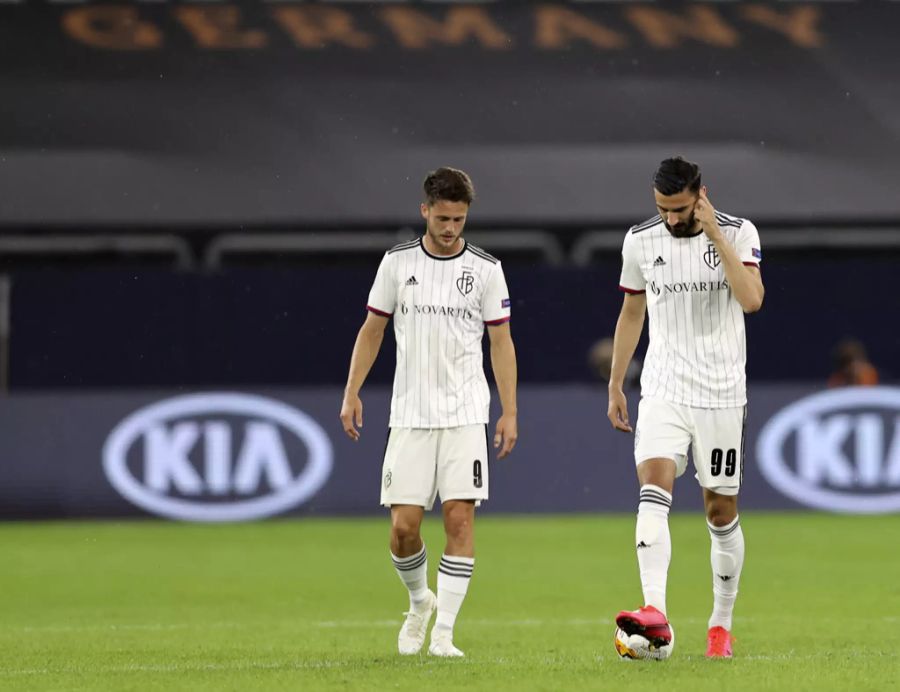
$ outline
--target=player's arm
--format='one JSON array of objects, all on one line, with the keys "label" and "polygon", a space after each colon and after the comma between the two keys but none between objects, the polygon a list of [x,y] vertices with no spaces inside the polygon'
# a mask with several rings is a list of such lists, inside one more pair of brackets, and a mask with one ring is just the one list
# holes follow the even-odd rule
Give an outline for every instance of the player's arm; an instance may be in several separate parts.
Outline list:
[{"label": "player's arm", "polygon": [[[732,261],[729,273],[729,263],[725,263],[725,273],[734,294],[745,313],[752,313],[761,310],[765,292],[759,268],[754,266],[745,266],[739,261],[733,248],[726,241],[724,244],[729,250],[737,262],[737,267]],[[719,251],[720,257],[723,252]]]},{"label": "player's arm", "polygon": [[340,416],[346,434],[355,441],[359,439],[359,432],[355,426],[363,427],[362,411],[363,407],[359,395],[362,386],[376,358],[383,340],[385,328],[390,318],[370,311],[358,334],[352,353],[348,377],[343,399]]},{"label": "player's arm", "polygon": [[616,325],[609,385],[609,394],[608,417],[614,428],[626,432],[632,432],[627,411],[627,401],[623,390],[625,374],[636,349],[643,327],[646,310],[646,293],[629,293],[625,295],[619,317]]},{"label": "player's arm", "polygon": [[753,313],[761,308],[765,292],[758,266],[745,266],[735,248],[725,237],[717,222],[714,209],[708,198],[705,187],[700,190],[700,197],[696,206],[695,214],[708,238],[715,246],[723,265],[725,275],[733,294],[738,301],[745,313]]},{"label": "player's arm", "polygon": [[502,411],[501,416],[497,424],[494,439],[494,448],[501,448],[497,458],[503,458],[509,454],[515,446],[517,439],[517,367],[515,348],[512,340],[509,322],[487,326],[490,340],[490,352],[492,368],[497,385]]}]

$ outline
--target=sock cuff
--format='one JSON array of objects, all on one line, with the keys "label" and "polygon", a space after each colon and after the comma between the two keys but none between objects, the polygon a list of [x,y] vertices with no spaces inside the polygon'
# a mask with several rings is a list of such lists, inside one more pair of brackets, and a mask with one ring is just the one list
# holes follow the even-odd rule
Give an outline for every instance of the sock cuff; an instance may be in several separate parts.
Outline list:
[{"label": "sock cuff", "polygon": [[[658,486],[651,484],[647,484],[641,487],[639,497],[639,512],[643,503],[649,503],[649,505],[655,505],[659,507],[659,511],[669,512],[672,502],[672,495]],[[652,509],[648,505],[645,509]]]},{"label": "sock cuff", "polygon": [[725,526],[715,526],[707,520],[708,529],[711,535],[716,538],[725,538],[735,533],[740,528],[739,520],[739,516],[736,516],[734,520]]},{"label": "sock cuff", "polygon": [[474,569],[474,558],[455,556],[449,556],[445,554],[441,558],[438,569],[439,572],[449,576],[466,578],[467,579],[471,577]]},{"label": "sock cuff", "polygon": [[400,558],[391,553],[391,559],[396,569],[403,571],[409,571],[419,568],[427,562],[427,554],[424,542],[422,548],[418,553],[411,556]]}]

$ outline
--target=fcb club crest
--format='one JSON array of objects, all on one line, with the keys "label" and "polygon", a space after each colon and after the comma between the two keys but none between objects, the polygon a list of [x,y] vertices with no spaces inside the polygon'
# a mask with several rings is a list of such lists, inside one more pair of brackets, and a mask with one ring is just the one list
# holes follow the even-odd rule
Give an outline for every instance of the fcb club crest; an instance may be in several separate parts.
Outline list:
[{"label": "fcb club crest", "polygon": [[474,282],[474,277],[472,272],[464,270],[462,276],[456,280],[456,285],[461,294],[464,296],[468,295],[473,290]]},{"label": "fcb club crest", "polygon": [[703,255],[703,258],[706,264],[712,269],[717,269],[721,260],[714,245],[711,242]]}]

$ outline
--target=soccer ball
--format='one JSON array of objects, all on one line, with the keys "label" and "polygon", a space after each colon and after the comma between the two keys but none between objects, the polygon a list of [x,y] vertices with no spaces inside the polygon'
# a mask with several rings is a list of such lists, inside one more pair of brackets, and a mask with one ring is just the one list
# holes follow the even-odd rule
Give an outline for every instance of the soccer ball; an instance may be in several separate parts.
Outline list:
[{"label": "soccer ball", "polygon": [[669,643],[658,647],[641,634],[628,635],[624,631],[617,627],[615,631],[614,642],[616,652],[623,659],[664,660],[670,657],[673,651],[675,642],[675,633],[672,627],[672,638]]}]

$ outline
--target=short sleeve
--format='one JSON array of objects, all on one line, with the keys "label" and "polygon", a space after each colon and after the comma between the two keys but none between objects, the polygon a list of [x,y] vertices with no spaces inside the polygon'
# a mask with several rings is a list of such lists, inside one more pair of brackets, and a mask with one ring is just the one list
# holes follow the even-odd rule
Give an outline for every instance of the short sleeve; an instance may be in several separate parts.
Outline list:
[{"label": "short sleeve", "polygon": [[623,243],[622,256],[622,269],[619,282],[619,289],[625,293],[634,294],[646,293],[646,281],[640,266],[640,257],[636,239],[633,234],[629,232],[626,236]]},{"label": "short sleeve", "polygon": [[744,220],[737,234],[735,242],[735,248],[742,263],[745,265],[758,267],[761,262],[761,248],[758,231],[754,224],[748,220]]},{"label": "short sleeve", "polygon": [[383,258],[378,268],[374,282],[368,296],[367,309],[376,314],[386,317],[391,317],[395,309],[397,298],[397,286],[393,276],[393,263],[390,255],[386,253]]},{"label": "short sleeve", "polygon": [[489,325],[498,325],[510,320],[511,308],[509,293],[501,264],[497,262],[494,266],[488,278],[483,297],[482,311],[483,321]]}]

